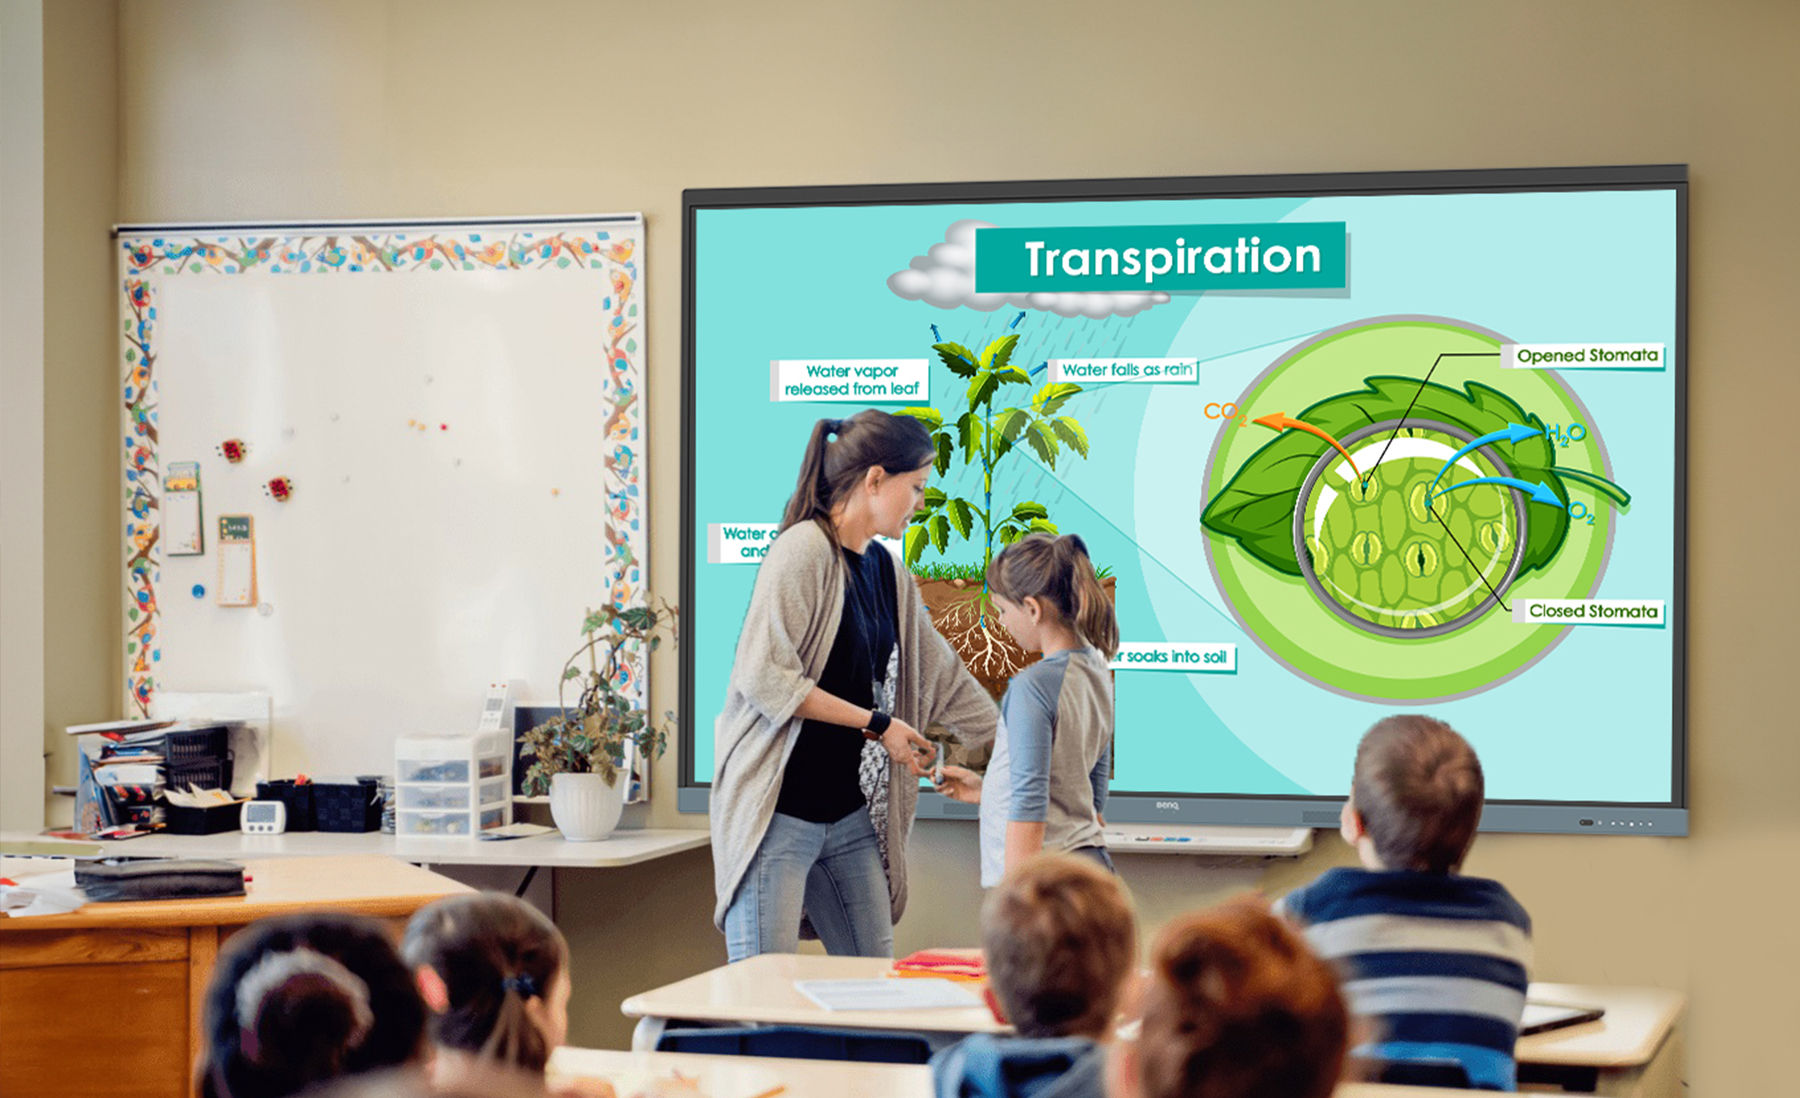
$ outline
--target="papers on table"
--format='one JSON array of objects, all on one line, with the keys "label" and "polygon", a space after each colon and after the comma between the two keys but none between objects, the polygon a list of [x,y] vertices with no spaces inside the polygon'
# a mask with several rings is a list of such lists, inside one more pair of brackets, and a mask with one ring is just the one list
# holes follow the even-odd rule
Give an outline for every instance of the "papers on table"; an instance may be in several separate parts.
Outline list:
[{"label": "papers on table", "polygon": [[918,1010],[982,1007],[982,1001],[969,990],[949,980],[934,978],[913,978],[909,979],[835,980],[795,980],[795,988],[823,1009],[837,1011]]},{"label": "papers on table", "polygon": [[34,858],[0,857],[0,911],[13,918],[60,914],[76,910],[84,905],[85,897],[74,881],[74,860],[66,858]]}]

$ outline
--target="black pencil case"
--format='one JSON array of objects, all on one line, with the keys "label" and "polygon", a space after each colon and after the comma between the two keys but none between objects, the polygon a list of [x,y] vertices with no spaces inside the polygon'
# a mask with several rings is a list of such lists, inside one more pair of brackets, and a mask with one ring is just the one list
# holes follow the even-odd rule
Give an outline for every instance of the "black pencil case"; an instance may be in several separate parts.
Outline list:
[{"label": "black pencil case", "polygon": [[245,894],[243,866],[231,862],[183,859],[135,859],[116,863],[100,862],[76,865],[75,881],[90,902],[110,902],[241,896]]}]

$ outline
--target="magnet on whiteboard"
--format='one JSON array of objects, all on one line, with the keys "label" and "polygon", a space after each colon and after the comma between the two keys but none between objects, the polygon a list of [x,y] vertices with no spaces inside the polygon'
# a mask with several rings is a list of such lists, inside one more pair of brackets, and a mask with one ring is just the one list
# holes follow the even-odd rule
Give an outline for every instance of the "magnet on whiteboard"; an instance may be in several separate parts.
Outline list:
[{"label": "magnet on whiteboard", "polygon": [[275,609],[271,603],[267,602],[261,602],[257,608],[259,615],[266,618],[273,616]]},{"label": "magnet on whiteboard", "polygon": [[192,596],[196,599],[204,599],[207,590],[203,584],[194,584],[191,590]]},{"label": "magnet on whiteboard", "polygon": [[279,502],[285,502],[290,498],[294,487],[292,480],[284,475],[272,479],[265,484],[264,489],[265,494]]}]

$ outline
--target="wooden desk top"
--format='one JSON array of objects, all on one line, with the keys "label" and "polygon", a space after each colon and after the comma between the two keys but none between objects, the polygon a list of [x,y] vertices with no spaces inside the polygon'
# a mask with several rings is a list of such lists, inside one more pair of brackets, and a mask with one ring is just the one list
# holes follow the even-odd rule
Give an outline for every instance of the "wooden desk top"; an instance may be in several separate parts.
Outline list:
[{"label": "wooden desk top", "polygon": [[1522,1063],[1592,1067],[1604,1069],[1642,1066],[1651,1060],[1685,1009],[1685,995],[1671,989],[1542,983],[1530,984],[1530,1000],[1603,1007],[1606,1014],[1597,1021],[1522,1037],[1515,1048],[1515,1059]]},{"label": "wooden desk top", "polygon": [[443,896],[471,891],[467,886],[405,862],[379,855],[346,855],[308,858],[239,859],[251,878],[244,897],[88,904],[73,913],[17,919],[0,917],[0,935],[83,928],[160,927],[244,924],[265,917],[323,908],[380,917],[402,917]]},{"label": "wooden desk top", "polygon": [[[842,1098],[845,1094],[865,1098],[933,1098],[929,1068],[921,1065],[872,1064],[691,1054],[578,1049],[564,1047],[555,1051],[548,1067],[554,1078],[602,1078],[612,1082],[622,1098],[631,1098],[653,1080],[681,1077],[694,1081],[709,1098],[756,1098],[784,1086],[783,1098]],[[1335,1098],[1468,1098],[1469,1091],[1347,1083],[1337,1089]]]},{"label": "wooden desk top", "polygon": [[703,829],[618,830],[606,839],[593,842],[569,842],[555,832],[523,839],[492,841],[470,838],[402,838],[377,832],[361,833],[295,832],[278,835],[249,835],[236,831],[204,836],[156,834],[133,839],[102,843],[61,841],[18,831],[0,832],[0,848],[67,843],[72,846],[101,847],[108,856],[169,856],[230,859],[359,854],[385,855],[417,864],[460,864],[570,868],[613,868],[633,865],[709,845],[710,833]]},{"label": "wooden desk top", "polygon": [[[718,968],[626,999],[620,1006],[626,1016],[672,1018],[717,1022],[738,1021],[945,1032],[1011,1032],[984,1008],[919,1011],[825,1011],[794,989],[795,979],[878,979],[886,974],[891,963],[885,959],[769,954]],[[1528,994],[1535,1000],[1605,1007],[1606,1015],[1598,1021],[1520,1039],[1515,1054],[1518,1062],[1613,1069],[1646,1065],[1654,1056],[1684,1009],[1685,996],[1667,989],[1533,983]]]},{"label": "wooden desk top", "polygon": [[1005,1033],[1011,1028],[996,1021],[985,1007],[897,1011],[826,1011],[794,988],[795,979],[880,979],[892,964],[886,959],[806,955],[766,954],[715,969],[626,999],[620,1006],[626,1016],[689,1019],[699,1021],[740,1021],[964,1033],[982,1032]]}]

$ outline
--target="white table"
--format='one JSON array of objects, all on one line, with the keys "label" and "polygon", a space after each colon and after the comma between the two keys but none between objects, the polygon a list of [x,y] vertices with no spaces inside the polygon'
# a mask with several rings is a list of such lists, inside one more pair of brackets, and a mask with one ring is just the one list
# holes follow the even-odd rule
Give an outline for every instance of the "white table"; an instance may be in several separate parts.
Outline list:
[{"label": "white table", "polygon": [[[633,1038],[633,1049],[651,1050],[670,1021],[682,1020],[710,1024],[789,1024],[923,1033],[936,1046],[970,1033],[1010,1033],[1010,1027],[998,1022],[986,1008],[900,1011],[825,1011],[795,989],[794,980],[883,978],[892,965],[888,959],[766,953],[633,996],[621,1003],[622,1013],[640,1019]],[[1558,1083],[1566,1088],[1629,1098],[1656,1098],[1679,1094],[1680,1058],[1671,1038],[1686,1001],[1681,993],[1664,989],[1533,983],[1528,994],[1535,1000],[1604,1007],[1602,1020],[1520,1039],[1514,1052],[1523,1078]]]},{"label": "white table", "polygon": [[1011,1027],[997,1021],[985,1006],[926,1010],[886,1011],[826,1011],[794,988],[795,980],[883,978],[892,963],[885,959],[766,953],[627,998],[621,1005],[622,1013],[640,1019],[633,1037],[633,1050],[651,1051],[670,1021],[681,1020],[723,1025],[753,1023],[790,1024],[878,1030],[900,1030],[925,1034],[936,1045],[976,1032],[1011,1033]]},{"label": "white table", "polygon": [[508,840],[482,840],[471,837],[439,838],[398,837],[378,832],[356,833],[297,832],[274,835],[251,835],[236,831],[204,836],[160,834],[100,843],[53,839],[21,831],[0,832],[0,849],[27,845],[98,846],[121,856],[158,856],[226,859],[381,854],[419,865],[473,865],[521,867],[528,870],[516,893],[522,895],[539,869],[615,868],[634,865],[710,845],[709,831],[692,829],[618,830],[606,839],[592,842],[570,842],[554,831],[539,836]]}]

